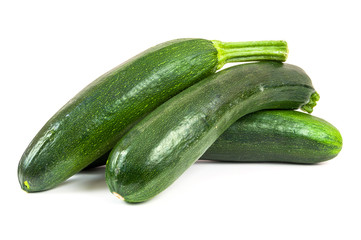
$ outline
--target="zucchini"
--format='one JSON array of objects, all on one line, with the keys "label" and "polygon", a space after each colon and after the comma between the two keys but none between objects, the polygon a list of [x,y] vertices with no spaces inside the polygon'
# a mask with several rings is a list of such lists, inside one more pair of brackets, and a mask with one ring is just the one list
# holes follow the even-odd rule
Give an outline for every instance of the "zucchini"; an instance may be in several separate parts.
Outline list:
[{"label": "zucchini", "polygon": [[208,160],[246,162],[282,162],[308,164],[313,164],[325,161],[336,157],[341,150],[342,146],[342,138],[340,133],[333,125],[322,119],[311,115],[296,111],[284,110],[265,110],[253,113],[239,119],[226,130],[207,150],[199,159]]},{"label": "zucchini", "polygon": [[85,167],[111,149],[125,132],[138,120],[162,103],[179,92],[214,72],[228,62],[255,60],[275,60],[284,61],[287,56],[287,44],[283,41],[269,41],[234,43],[225,43],[200,39],[178,39],[161,44],[147,50],[101,76],[81,91],[55,114],[38,133],[22,155],[18,167],[18,178],[22,189],[28,192],[34,192],[46,190],[56,186]]},{"label": "zucchini", "polygon": [[[242,162],[278,162],[308,164],[314,164],[329,160],[337,156],[342,148],[342,137],[339,131],[332,125],[328,122],[320,118],[301,112],[289,110],[264,110],[249,114],[239,119],[226,130],[206,151],[199,159],[206,160]],[[89,169],[105,165],[110,152],[104,155],[85,168]]]},{"label": "zucchini", "polygon": [[171,184],[198,159],[225,130],[238,119],[247,114],[264,109],[296,109],[300,107],[310,113],[316,104],[318,96],[313,87],[310,79],[304,71],[296,66],[269,61],[244,64],[228,68],[206,78],[175,96],[146,116],[123,136],[113,149],[109,157],[106,167],[106,182],[111,192],[116,196],[130,202],[141,202],[150,199],[165,189]]}]

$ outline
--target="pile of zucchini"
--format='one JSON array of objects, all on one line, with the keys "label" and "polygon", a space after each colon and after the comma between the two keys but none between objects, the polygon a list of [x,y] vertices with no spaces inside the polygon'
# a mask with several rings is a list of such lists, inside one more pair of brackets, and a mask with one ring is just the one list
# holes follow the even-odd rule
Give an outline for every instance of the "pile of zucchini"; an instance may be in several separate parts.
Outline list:
[{"label": "pile of zucchini", "polygon": [[[128,202],[140,202],[148,200],[164,190],[171,184],[198,159],[244,162],[286,162],[312,164],[332,159],[341,151],[342,137],[336,128],[324,120],[296,110],[300,109],[310,114],[319,98],[308,75],[299,67],[284,63],[288,54],[287,42],[283,41],[223,42],[200,39],[178,39],[160,44],[143,52],[111,70],[92,82],[67,103],[48,121],[31,142],[21,157],[18,167],[18,177],[21,188],[27,192],[38,192],[53,188],[81,170],[106,164],[106,181],[111,193]],[[251,62],[237,65],[218,71],[229,62]]]}]

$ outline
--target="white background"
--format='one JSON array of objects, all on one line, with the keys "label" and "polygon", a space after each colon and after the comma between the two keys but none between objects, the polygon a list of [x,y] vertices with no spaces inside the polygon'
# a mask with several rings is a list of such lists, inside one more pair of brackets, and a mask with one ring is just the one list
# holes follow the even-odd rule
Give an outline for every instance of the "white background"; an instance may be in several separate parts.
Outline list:
[{"label": "white background", "polygon": [[[361,19],[357,1],[276,1],[198,1],[194,0],[172,1],[14,1],[0,2],[0,13],[1,145],[1,224],[0,239],[248,239],[309,239],[361,239],[361,207],[360,186],[361,182],[360,125],[358,116],[361,81],[360,74],[361,39],[359,35]],[[20,189],[17,179],[17,164],[25,148],[44,123],[66,102],[87,84],[105,72],[136,54],[156,44],[169,40],[184,37],[214,39],[226,41],[273,40],[287,40],[290,52],[287,62],[301,67],[308,73],[321,97],[313,115],[326,119],[341,131],[344,141],[344,148],[338,157],[323,164],[312,166],[281,164],[265,164],[196,163],[168,189],[150,201],[142,204],[128,204],[117,199],[108,191],[105,181],[103,168],[76,175],[60,186],[47,192],[28,194]]]}]

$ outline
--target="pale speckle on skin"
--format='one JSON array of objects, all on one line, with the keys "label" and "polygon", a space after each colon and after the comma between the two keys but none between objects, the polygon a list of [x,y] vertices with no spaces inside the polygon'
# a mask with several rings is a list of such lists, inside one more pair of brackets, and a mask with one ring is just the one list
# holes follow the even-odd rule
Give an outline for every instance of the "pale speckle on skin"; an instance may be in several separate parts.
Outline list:
[{"label": "pale speckle on skin", "polygon": [[262,93],[264,90],[264,88],[261,84],[259,88]]}]

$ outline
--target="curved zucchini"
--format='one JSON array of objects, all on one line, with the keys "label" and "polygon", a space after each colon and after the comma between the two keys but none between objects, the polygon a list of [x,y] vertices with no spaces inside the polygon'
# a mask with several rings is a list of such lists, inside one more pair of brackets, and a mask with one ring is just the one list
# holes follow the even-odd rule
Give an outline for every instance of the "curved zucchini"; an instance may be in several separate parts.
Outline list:
[{"label": "curved zucchini", "polygon": [[307,164],[313,164],[328,160],[336,157],[341,150],[342,146],[342,138],[340,132],[332,125],[323,119],[307,114],[301,112],[286,110],[265,110],[253,113],[241,118],[229,127],[207,150],[199,159],[208,160],[246,162],[283,162]]},{"label": "curved zucchini", "polygon": [[141,202],[150,199],[165,189],[171,184],[206,151],[219,136],[238,119],[247,114],[264,109],[296,109],[300,107],[310,112],[318,99],[318,95],[315,91],[309,78],[303,70],[295,66],[276,62],[257,62],[259,63],[244,64],[228,68],[213,75],[185,90],[166,102],[149,114],[124,135],[111,152],[106,167],[106,181],[111,192],[118,197],[130,202]]},{"label": "curved zucchini", "polygon": [[[264,110],[249,114],[239,119],[226,130],[206,151],[200,158],[203,160],[228,161],[239,162],[278,162],[308,164],[314,164],[329,160],[337,156],[342,148],[342,137],[339,131],[332,125],[328,122],[320,118],[301,112],[289,110]],[[86,169],[92,168],[105,165],[110,152],[104,155],[89,165]]]},{"label": "curved zucchini", "polygon": [[18,177],[21,188],[28,192],[43,191],[54,187],[82,169],[111,149],[125,132],[139,119],[154,109],[163,102],[196,82],[213,73],[225,63],[234,61],[263,60],[272,59],[284,61],[287,55],[287,44],[283,41],[270,41],[235,43],[225,43],[200,39],[178,39],[161,44],[147,50],[103,75],[90,84],[72,99],[52,117],[38,133],[27,148],[21,158],[18,168]]}]

